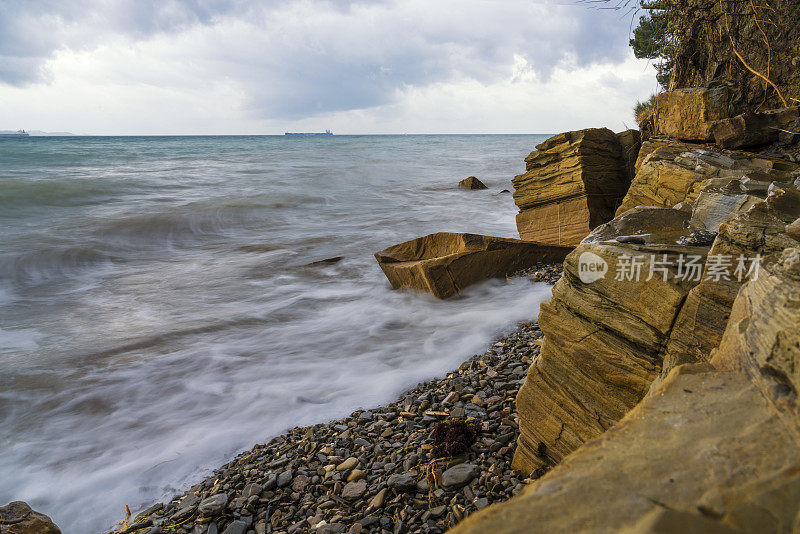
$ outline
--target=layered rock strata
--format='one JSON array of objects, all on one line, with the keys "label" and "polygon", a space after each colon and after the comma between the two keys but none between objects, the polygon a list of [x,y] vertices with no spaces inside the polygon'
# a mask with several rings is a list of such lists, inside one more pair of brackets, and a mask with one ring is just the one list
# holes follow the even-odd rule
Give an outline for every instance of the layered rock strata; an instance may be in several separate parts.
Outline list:
[{"label": "layered rock strata", "polygon": [[379,265],[395,289],[408,288],[426,291],[439,298],[446,298],[454,295],[470,285],[488,279],[506,276],[541,262],[561,261],[572,249],[568,247],[551,246],[511,239],[464,233],[454,233],[440,232],[395,245],[375,254]]},{"label": "layered rock strata", "polygon": [[[678,209],[638,207],[622,211],[622,215],[592,232],[564,262],[564,275],[555,287],[553,299],[541,306],[540,323],[546,337],[541,356],[530,368],[527,382],[518,395],[518,409],[523,424],[514,466],[527,474],[546,467],[605,431],[655,387],[651,383],[681,363],[707,361],[711,351],[719,345],[735,297],[742,284],[756,273],[759,266],[793,243],[785,228],[800,215],[800,194],[795,188],[797,166],[778,159],[675,142],[655,147],[645,158],[625,201],[631,204],[677,205]],[[605,275],[593,281],[586,278],[587,256],[607,269]],[[631,280],[635,257],[639,258],[638,280]]]},{"label": "layered rock strata", "polygon": [[[564,261],[564,274],[554,288],[552,299],[541,306],[539,321],[546,338],[540,356],[530,366],[527,379],[517,397],[521,431],[513,467],[527,474],[557,462],[585,442],[602,434],[642,399],[660,371],[664,348],[674,321],[688,293],[698,282],[682,278],[677,271],[678,259],[682,254],[704,258],[709,246],[687,246],[676,243],[686,232],[691,213],[665,208],[636,208],[591,233]],[[657,264],[651,275],[651,263],[654,259]]]},{"label": "layered rock strata", "polygon": [[520,496],[468,518],[452,531],[458,534],[483,532],[524,533],[534,524],[539,531],[652,533],[657,532],[794,532],[800,518],[800,421],[797,400],[800,374],[800,248],[789,247],[755,279],[747,281],[737,297],[721,343],[710,362],[675,366],[653,394],[644,400],[602,437],[581,447],[547,475],[528,486]]},{"label": "layered rock strata", "polygon": [[788,128],[794,128],[793,124],[800,118],[800,105],[761,113],[748,112],[732,118],[720,120],[714,123],[712,127],[713,136],[716,144],[724,148],[738,148],[758,146],[772,143],[780,138],[781,133],[797,134]]},{"label": "layered rock strata", "polygon": [[[682,363],[706,361],[712,350],[718,346],[728,322],[733,302],[745,281],[758,276],[762,269],[775,262],[783,250],[796,245],[796,241],[786,233],[786,225],[800,214],[800,192],[789,186],[785,189],[774,188],[764,201],[752,195],[741,195],[741,201],[731,194],[721,201],[715,198],[709,199],[729,210],[721,223],[709,228],[719,232],[708,254],[714,262],[707,262],[700,283],[692,289],[675,321],[668,343],[661,376],[667,374],[671,368]],[[695,204],[695,214],[702,208],[706,199],[706,193],[702,193]],[[721,268],[725,266],[725,274],[718,276],[713,270]],[[719,194],[710,193],[714,198]]]},{"label": "layered rock strata", "polygon": [[[653,161],[667,161],[697,175],[677,209],[635,207],[595,230],[565,261],[563,278],[555,285],[553,298],[541,307],[540,324],[546,338],[517,397],[521,433],[513,466],[536,479],[520,496],[468,518],[454,532],[527,532],[532,524],[540,531],[573,532],[793,532],[800,521],[800,410],[797,403],[800,369],[800,233],[796,229],[800,212],[797,166],[782,160],[680,144],[654,147],[641,163],[640,174]],[[672,282],[655,277],[637,283],[622,276],[609,280],[608,273],[630,272],[631,259],[637,252],[656,252],[656,258],[672,264],[680,243],[702,251],[699,273],[677,284],[678,272],[661,270]]]},{"label": "layered rock strata", "polygon": [[521,212],[517,216],[517,225],[521,239],[557,245],[576,245],[593,229],[611,219],[630,182],[629,172],[638,150],[638,135],[627,132],[617,135],[607,129],[588,129],[560,134],[537,146],[537,150],[526,158],[526,173],[515,177],[512,181],[515,188],[514,199]]},{"label": "layered rock strata", "polygon": [[723,150],[708,146],[674,142],[658,143],[648,142],[641,152],[650,151],[637,163],[638,171],[616,214],[619,215],[637,206],[653,206],[672,207],[682,202],[692,202],[696,200],[703,188],[711,184],[710,180],[721,179],[724,184],[735,178],[740,180],[740,193],[757,192],[765,193],[771,182],[790,183],[797,179],[800,166],[784,160],[745,152]]}]

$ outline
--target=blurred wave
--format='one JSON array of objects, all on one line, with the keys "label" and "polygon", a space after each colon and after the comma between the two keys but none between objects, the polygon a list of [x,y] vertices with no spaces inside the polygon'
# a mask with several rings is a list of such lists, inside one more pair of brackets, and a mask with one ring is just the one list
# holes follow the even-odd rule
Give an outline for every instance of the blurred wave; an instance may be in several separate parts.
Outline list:
[{"label": "blurred wave", "polygon": [[[126,504],[136,510],[185,486],[236,453],[291,426],[323,421],[390,400],[407,387],[457,366],[514,321],[535,317],[550,288],[521,280],[478,284],[457,299],[442,302],[422,294],[392,291],[371,254],[389,245],[434,231],[463,231],[515,237],[515,208],[510,195],[497,195],[523,167],[522,159],[544,136],[338,136],[298,140],[276,137],[30,138],[25,143],[0,140],[0,407],[0,500],[26,500],[52,517],[67,532],[103,532],[122,516]],[[473,192],[456,189],[458,180],[476,174],[491,191]],[[342,256],[341,262],[318,261]]]}]

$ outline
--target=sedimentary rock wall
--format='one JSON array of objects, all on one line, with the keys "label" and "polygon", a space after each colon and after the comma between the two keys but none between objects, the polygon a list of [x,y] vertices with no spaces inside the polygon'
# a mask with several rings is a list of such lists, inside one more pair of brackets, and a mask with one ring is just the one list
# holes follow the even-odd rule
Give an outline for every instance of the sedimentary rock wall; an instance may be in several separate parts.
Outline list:
[{"label": "sedimentary rock wall", "polygon": [[[732,276],[726,277],[705,277],[689,294],[674,324],[668,343],[661,376],[666,375],[672,367],[685,363],[709,360],[711,351],[718,346],[728,322],[733,303],[745,280],[744,273],[740,271],[741,277],[733,274],[739,266],[739,258],[746,260],[758,257],[761,265],[768,265],[775,262],[783,250],[796,245],[796,241],[786,234],[786,223],[800,217],[800,192],[794,189],[792,184],[785,184],[786,189],[775,189],[763,202],[752,195],[741,195],[738,206],[730,209],[732,203],[737,204],[736,195],[721,195],[711,192],[702,193],[695,206],[695,213],[707,202],[715,201],[727,210],[725,221],[710,228],[719,232],[709,252],[710,257],[730,259]],[[750,270],[751,264],[745,264],[746,268]]]},{"label": "sedimentary rock wall", "polygon": [[[675,265],[681,253],[705,257],[708,246],[686,246],[676,243],[684,233],[691,213],[665,208],[637,208],[594,231],[564,261],[564,274],[554,288],[553,298],[541,306],[539,324],[546,336],[540,355],[530,366],[527,379],[516,398],[520,420],[520,436],[514,462],[515,469],[528,473],[555,463],[587,441],[602,434],[641,400],[660,371],[664,348],[674,321],[688,293],[698,282],[678,277]],[[672,263],[665,276],[648,277],[647,259],[655,255]],[[605,267],[603,276],[593,281],[587,275],[587,261]],[[625,243],[618,236],[640,236]]]},{"label": "sedimentary rock wall", "polygon": [[[797,167],[747,155],[716,151],[717,171],[709,179],[707,169],[699,171],[697,197],[679,209],[635,207],[595,231],[565,260],[565,273],[554,289],[553,299],[541,307],[540,324],[546,339],[518,397],[521,435],[514,466],[539,478],[512,500],[469,517],[454,529],[457,534],[485,532],[528,532],[532,525],[542,532],[792,532],[800,522],[800,411],[796,398],[800,380],[800,250],[800,196]],[[613,273],[627,257],[647,250],[674,256],[676,235],[690,232],[677,240],[706,250],[706,264],[697,283],[673,284],[657,279],[630,284],[597,276],[598,270],[582,269],[581,254],[592,254]],[[739,278],[736,273],[737,257],[758,258],[757,269]],[[749,187],[747,180],[759,169],[774,178],[767,187]],[[763,163],[736,177],[734,165],[719,165],[730,160]],[[714,257],[733,259],[724,276],[715,276]],[[541,470],[554,462],[559,464],[543,477]],[[653,379],[649,396],[642,392]]]},{"label": "sedimentary rock wall", "polygon": [[[738,193],[757,192],[765,193],[770,183],[792,183],[797,177],[800,166],[784,160],[746,152],[722,150],[706,145],[661,141],[650,141],[645,143],[637,163],[638,171],[627,193],[616,212],[617,216],[637,206],[655,206],[672,207],[681,202],[695,200],[704,186],[724,187],[730,185],[733,178],[739,180],[733,187]],[[718,178],[716,183],[709,182]]]},{"label": "sedimentary rock wall", "polygon": [[[651,151],[639,164],[639,170],[615,220],[596,228],[564,262],[564,276],[555,286],[552,300],[542,305],[539,319],[545,338],[540,357],[530,366],[528,379],[518,395],[518,409],[521,419],[519,443],[514,466],[527,474],[557,462],[585,442],[600,435],[629,411],[678,364],[705,361],[719,344],[736,295],[752,269],[753,257],[767,263],[795,241],[785,233],[785,225],[800,216],[800,193],[795,189],[800,167],[790,162],[743,152],[720,150],[709,146],[674,142],[653,146]],[[584,278],[585,256],[605,265],[607,272],[595,281]],[[702,269],[706,258],[724,258],[727,274],[717,277]],[[700,268],[688,277],[684,260],[693,256]],[[639,272],[634,274],[630,258],[640,258]],[[667,267],[651,275],[656,262]]]},{"label": "sedimentary rock wall", "polygon": [[800,413],[797,396],[800,385],[800,248],[794,247],[783,250],[777,263],[764,270],[763,275],[745,285],[734,303],[729,323],[719,347],[712,355],[711,363],[718,369],[744,373],[754,382],[764,396],[773,406],[795,438],[800,443]]},{"label": "sedimentary rock wall", "polygon": [[526,173],[514,178],[514,199],[521,212],[517,216],[517,225],[521,239],[556,245],[576,245],[593,229],[612,218],[615,210],[627,190],[631,178],[630,170],[639,146],[638,135],[632,132],[624,132],[618,135],[607,129],[587,129],[557,135],[537,146],[537,150],[526,157]]}]

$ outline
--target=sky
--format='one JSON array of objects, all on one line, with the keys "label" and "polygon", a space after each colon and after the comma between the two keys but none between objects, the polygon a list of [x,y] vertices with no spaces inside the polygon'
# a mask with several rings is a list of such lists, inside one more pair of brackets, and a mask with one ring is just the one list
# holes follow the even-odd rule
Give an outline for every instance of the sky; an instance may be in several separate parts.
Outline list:
[{"label": "sky", "polygon": [[636,100],[647,98],[657,87],[652,65],[634,58],[628,46],[632,18],[617,11],[592,9],[575,1],[376,0],[372,1],[264,0],[260,2],[225,0],[0,0],[0,129],[59,131],[99,135],[236,134],[281,134],[285,131],[333,131],[338,134],[423,133],[545,133],[604,126],[619,131],[634,125],[632,110]]}]

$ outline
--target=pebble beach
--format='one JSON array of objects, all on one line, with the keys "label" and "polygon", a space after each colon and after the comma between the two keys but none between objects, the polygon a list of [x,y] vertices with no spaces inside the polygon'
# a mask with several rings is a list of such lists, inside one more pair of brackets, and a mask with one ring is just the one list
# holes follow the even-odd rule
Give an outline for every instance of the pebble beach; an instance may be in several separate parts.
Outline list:
[{"label": "pebble beach", "polygon": [[[510,469],[518,432],[515,398],[532,360],[539,355],[541,332],[535,322],[521,322],[509,333],[494,341],[483,354],[475,355],[443,378],[422,382],[388,405],[354,412],[347,417],[327,423],[293,429],[243,453],[168,503],[159,503],[121,522],[115,532],[157,534],[172,532],[197,534],[330,533],[442,533],[473,512],[517,494],[528,479]],[[438,425],[451,421],[468,423],[478,432],[466,451],[449,455],[436,446],[433,434]],[[553,283],[560,277],[561,264],[542,264],[515,274],[533,281]]]}]

